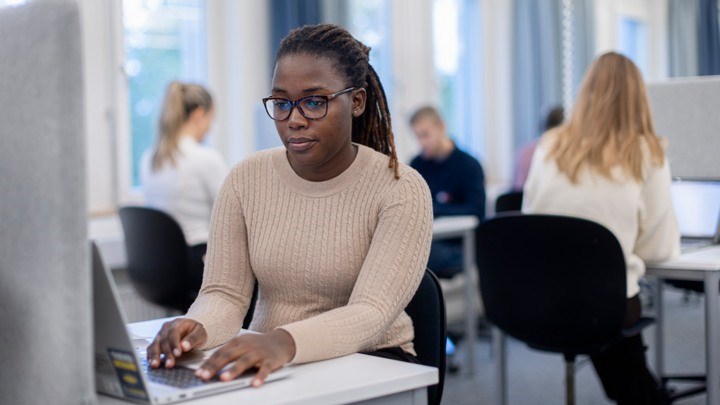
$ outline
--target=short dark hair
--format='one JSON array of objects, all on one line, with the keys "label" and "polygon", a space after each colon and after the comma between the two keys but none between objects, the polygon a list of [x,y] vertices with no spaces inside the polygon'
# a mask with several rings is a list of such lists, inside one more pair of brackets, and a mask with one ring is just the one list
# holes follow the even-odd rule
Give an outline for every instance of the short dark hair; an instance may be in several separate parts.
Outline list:
[{"label": "short dark hair", "polygon": [[416,124],[419,120],[427,118],[431,118],[439,122],[443,122],[442,117],[439,112],[435,107],[431,106],[423,106],[415,111],[410,117],[409,122],[411,126]]},{"label": "short dark hair", "polygon": [[565,116],[564,108],[561,106],[554,106],[549,112],[546,117],[545,124],[545,131],[555,128],[559,126],[564,122]]}]

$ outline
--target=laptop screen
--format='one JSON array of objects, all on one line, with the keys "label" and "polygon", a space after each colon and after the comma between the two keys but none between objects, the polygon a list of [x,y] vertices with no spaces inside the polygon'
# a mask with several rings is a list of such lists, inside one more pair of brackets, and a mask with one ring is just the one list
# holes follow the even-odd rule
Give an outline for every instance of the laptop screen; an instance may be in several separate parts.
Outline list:
[{"label": "laptop screen", "polygon": [[681,234],[684,237],[712,238],[716,236],[720,219],[720,181],[678,180],[672,184],[671,189],[673,203]]}]

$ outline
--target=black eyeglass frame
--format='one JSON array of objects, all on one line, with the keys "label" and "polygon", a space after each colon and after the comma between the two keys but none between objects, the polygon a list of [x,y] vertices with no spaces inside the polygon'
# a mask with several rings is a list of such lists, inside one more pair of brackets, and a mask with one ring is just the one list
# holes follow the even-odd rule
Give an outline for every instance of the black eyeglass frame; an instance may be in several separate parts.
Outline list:
[{"label": "black eyeglass frame", "polygon": [[[310,95],[299,98],[295,100],[279,97],[267,97],[262,99],[264,108],[267,114],[272,120],[280,122],[284,121],[290,118],[293,109],[296,108],[305,119],[312,120],[317,120],[326,117],[329,109],[329,102],[338,96],[353,91],[357,88],[353,86],[328,95]],[[310,98],[322,98],[325,102],[325,111],[323,115],[319,117],[308,117],[300,106],[300,102]],[[277,119],[273,117],[268,109],[267,102],[271,100],[280,100],[290,102],[291,106],[290,110],[288,110],[286,118],[281,119]]]}]

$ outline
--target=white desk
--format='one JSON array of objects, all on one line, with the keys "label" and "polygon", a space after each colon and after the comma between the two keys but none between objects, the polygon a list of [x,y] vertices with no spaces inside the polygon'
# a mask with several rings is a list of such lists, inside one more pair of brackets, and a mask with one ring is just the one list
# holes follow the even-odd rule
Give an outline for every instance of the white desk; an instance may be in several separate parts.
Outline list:
[{"label": "white desk", "polygon": [[[438,370],[434,368],[359,354],[353,354],[348,356],[304,365],[294,366],[294,372],[287,378],[267,384],[260,388],[247,388],[186,402],[190,404],[218,405],[227,404],[327,404],[356,403],[394,405],[406,404],[421,405],[427,404],[427,386],[438,383]],[[153,336],[167,318],[129,324],[128,329],[134,334],[140,336]],[[128,404],[122,400],[98,394],[98,404]]]},{"label": "white desk", "polygon": [[436,219],[433,224],[433,239],[436,240],[456,238],[463,238],[463,268],[467,282],[465,292],[465,317],[466,339],[464,346],[466,357],[466,369],[469,374],[474,373],[474,344],[477,339],[477,322],[475,310],[475,298],[478,286],[472,281],[477,279],[477,275],[475,255],[475,230],[479,224],[479,220],[474,216],[451,216]]},{"label": "white desk", "polygon": [[696,251],[683,254],[677,259],[661,263],[647,263],[647,274],[656,278],[655,289],[656,320],[657,324],[655,339],[656,372],[662,377],[664,370],[664,347],[662,335],[664,326],[663,311],[662,289],[664,279],[675,279],[701,281],[704,283],[705,295],[705,323],[707,386],[707,404],[720,404],[720,303],[718,286],[720,282],[720,245]]}]

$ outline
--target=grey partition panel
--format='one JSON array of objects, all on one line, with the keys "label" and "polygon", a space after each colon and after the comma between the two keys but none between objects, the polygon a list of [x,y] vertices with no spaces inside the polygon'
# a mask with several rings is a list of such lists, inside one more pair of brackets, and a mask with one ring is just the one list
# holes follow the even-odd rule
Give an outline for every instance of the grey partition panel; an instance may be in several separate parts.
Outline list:
[{"label": "grey partition panel", "polygon": [[74,1],[36,1],[22,6],[0,8],[0,361],[0,404],[76,404],[95,402],[92,374],[90,279],[87,239],[84,145],[83,85],[79,9]]},{"label": "grey partition panel", "polygon": [[669,138],[669,147],[668,152],[673,176],[684,177],[703,177],[720,178],[720,76],[685,79],[676,79],[665,82],[648,84],[648,91],[657,134]]}]

